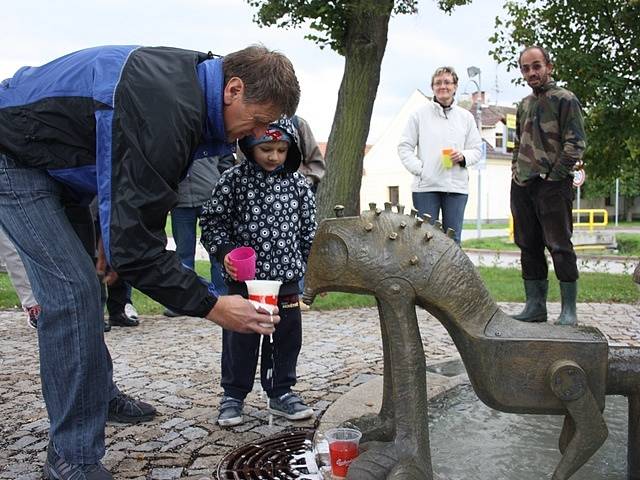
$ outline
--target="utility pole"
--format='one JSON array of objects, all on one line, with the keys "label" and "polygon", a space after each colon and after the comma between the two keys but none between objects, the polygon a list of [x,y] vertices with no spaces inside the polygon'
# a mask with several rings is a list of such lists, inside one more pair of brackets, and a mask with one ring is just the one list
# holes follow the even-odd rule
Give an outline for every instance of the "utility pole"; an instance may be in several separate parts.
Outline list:
[{"label": "utility pole", "polygon": [[[481,71],[479,67],[471,66],[467,68],[468,75],[470,78],[477,76],[479,81],[470,80],[476,84],[478,90],[478,94],[476,104],[476,123],[481,139],[482,137],[482,112],[481,114],[482,105]],[[481,209],[481,200],[482,196],[481,189],[482,184],[481,177],[481,171],[484,166],[482,160],[478,163],[477,170],[477,190],[478,194],[477,203],[477,217],[476,221],[477,239],[481,238],[481,220],[482,216]]]}]

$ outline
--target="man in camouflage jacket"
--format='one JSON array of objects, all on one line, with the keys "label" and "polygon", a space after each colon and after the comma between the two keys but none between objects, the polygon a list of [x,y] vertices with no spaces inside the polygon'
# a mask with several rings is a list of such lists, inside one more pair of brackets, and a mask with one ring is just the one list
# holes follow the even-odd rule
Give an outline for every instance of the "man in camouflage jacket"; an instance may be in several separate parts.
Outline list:
[{"label": "man in camouflage jacket", "polygon": [[548,285],[548,267],[544,249],[548,249],[552,258],[556,275],[560,282],[562,305],[560,316],[555,323],[562,325],[575,325],[577,321],[576,312],[576,302],[578,273],[576,257],[571,240],[573,229],[572,211],[573,195],[572,183],[574,166],[581,161],[585,147],[584,126],[580,103],[573,93],[556,85],[551,76],[553,67],[548,53],[539,46],[527,47],[520,55],[519,65],[524,78],[533,91],[519,103],[517,111],[515,146],[512,161],[511,209],[514,220],[515,241],[521,250],[522,275],[527,299],[524,310],[513,318],[523,321],[542,322],[547,321],[546,300]]}]

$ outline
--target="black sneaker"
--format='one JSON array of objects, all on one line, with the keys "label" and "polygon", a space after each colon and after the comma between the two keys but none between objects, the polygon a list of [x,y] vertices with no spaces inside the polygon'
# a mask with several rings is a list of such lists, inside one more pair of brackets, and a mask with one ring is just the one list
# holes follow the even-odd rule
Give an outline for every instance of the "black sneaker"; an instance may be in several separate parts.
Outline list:
[{"label": "black sneaker", "polygon": [[301,398],[296,394],[292,392],[288,392],[279,397],[269,399],[269,406],[268,411],[275,415],[282,416],[290,420],[301,420],[309,418],[313,415],[313,409],[307,406]]},{"label": "black sneaker", "polygon": [[243,401],[229,396],[223,396],[220,404],[217,422],[220,426],[226,427],[239,425],[243,423],[243,418],[242,414],[243,406]]},{"label": "black sneaker", "polygon": [[72,464],[67,462],[59,456],[52,442],[50,440],[47,450],[47,459],[44,468],[44,475],[46,479],[53,480],[112,480],[113,476],[100,462],[93,464]]},{"label": "black sneaker", "polygon": [[155,408],[151,405],[133,398],[121,392],[115,397],[109,403],[107,420],[113,422],[135,424],[152,420],[155,416],[157,412]]},{"label": "black sneaker", "polygon": [[111,326],[109,322],[105,320],[106,321],[103,321],[104,326],[103,327],[104,332],[108,332],[111,331]]},{"label": "black sneaker", "polygon": [[129,318],[124,312],[118,314],[109,316],[109,322],[111,326],[116,326],[129,327],[138,326],[140,321],[133,319]]},{"label": "black sneaker", "polygon": [[174,311],[168,308],[167,308],[163,311],[163,315],[170,318],[174,318],[177,317],[182,316],[181,314]]}]

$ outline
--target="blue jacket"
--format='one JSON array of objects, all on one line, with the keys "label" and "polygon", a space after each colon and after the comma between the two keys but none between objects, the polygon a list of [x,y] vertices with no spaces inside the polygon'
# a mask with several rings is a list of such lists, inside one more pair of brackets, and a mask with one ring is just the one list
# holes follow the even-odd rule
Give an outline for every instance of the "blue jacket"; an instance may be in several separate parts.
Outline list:
[{"label": "blue jacket", "polygon": [[97,194],[103,242],[109,264],[123,279],[172,310],[196,316],[205,316],[215,304],[216,296],[209,284],[181,265],[175,252],[166,250],[165,226],[167,214],[177,201],[177,187],[194,159],[207,156],[229,154],[231,150],[224,133],[222,92],[224,87],[222,59],[199,52],[163,47],[107,46],[88,49],[69,54],[40,67],[23,67],[11,78],[0,83],[0,151],[27,167],[44,169],[65,187],[77,202],[87,202]]}]

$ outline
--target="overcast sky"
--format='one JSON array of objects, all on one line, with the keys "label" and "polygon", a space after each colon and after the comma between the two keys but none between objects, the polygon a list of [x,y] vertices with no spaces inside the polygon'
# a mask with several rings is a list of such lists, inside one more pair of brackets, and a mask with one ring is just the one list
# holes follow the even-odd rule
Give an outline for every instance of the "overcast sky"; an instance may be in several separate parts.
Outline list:
[{"label": "overcast sky", "polygon": [[[344,63],[343,58],[328,49],[321,50],[315,43],[304,39],[305,30],[260,29],[252,20],[255,10],[242,0],[12,0],[2,3],[2,41],[0,45],[0,79],[10,77],[20,66],[41,64],[69,52],[96,45],[113,44],[165,45],[224,54],[258,42],[283,52],[292,60],[301,83],[302,97],[298,112],[309,121],[318,140],[326,141],[331,127]],[[440,65],[453,65],[461,76],[458,95],[475,90],[475,85],[467,79],[466,68],[474,64],[482,70],[482,89],[488,92],[490,103],[510,104],[528,93],[525,87],[513,85],[510,81],[516,74],[496,65],[488,54],[495,16],[502,14],[502,0],[474,0],[471,5],[457,8],[450,17],[438,10],[435,0],[420,0],[418,15],[391,18],[386,54],[382,65],[381,80],[373,113],[369,142],[374,144],[416,87],[430,96],[430,74]]]}]

